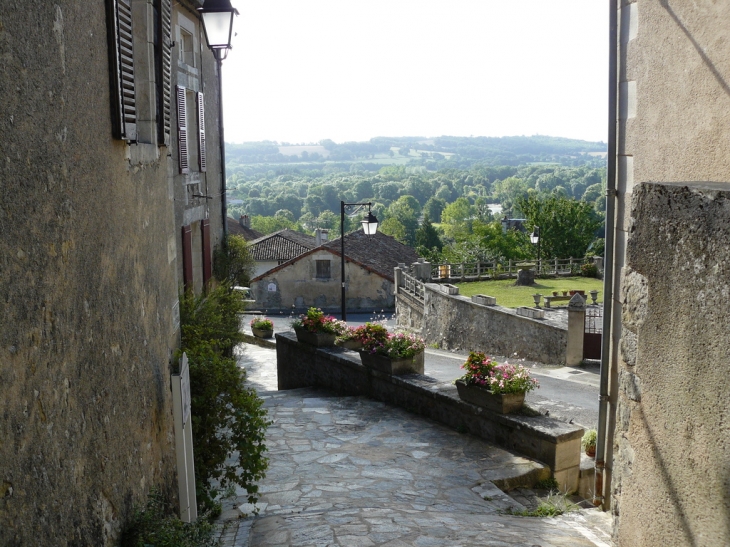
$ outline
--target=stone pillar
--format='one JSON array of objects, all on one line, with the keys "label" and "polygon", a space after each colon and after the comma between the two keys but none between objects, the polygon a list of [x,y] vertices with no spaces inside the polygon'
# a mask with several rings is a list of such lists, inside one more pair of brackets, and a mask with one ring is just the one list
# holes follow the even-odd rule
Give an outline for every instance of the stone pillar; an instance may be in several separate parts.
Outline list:
[{"label": "stone pillar", "polygon": [[579,366],[583,359],[583,348],[585,324],[585,301],[581,295],[577,293],[569,300],[568,309],[568,332],[567,339],[566,366]]},{"label": "stone pillar", "polygon": [[400,287],[404,285],[403,270],[399,267],[395,267],[394,270],[394,294],[398,294],[399,290],[399,286]]},{"label": "stone pillar", "polygon": [[413,263],[412,268],[414,277],[420,281],[425,282],[431,282],[431,263],[426,261],[422,258],[419,258],[417,263]]}]

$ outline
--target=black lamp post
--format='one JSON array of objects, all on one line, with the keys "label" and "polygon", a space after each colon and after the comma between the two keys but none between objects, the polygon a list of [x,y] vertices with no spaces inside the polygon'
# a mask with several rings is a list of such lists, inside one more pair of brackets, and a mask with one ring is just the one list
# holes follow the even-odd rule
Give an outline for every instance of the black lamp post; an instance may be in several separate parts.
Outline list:
[{"label": "black lamp post", "polygon": [[374,235],[377,231],[378,221],[371,211],[371,203],[346,203],[341,200],[341,306],[342,320],[346,322],[346,293],[345,270],[345,258],[344,231],[345,207],[358,207],[352,214],[357,213],[363,206],[368,206],[368,214],[361,222],[363,230],[368,237]]},{"label": "black lamp post", "polygon": [[239,12],[231,6],[230,0],[205,0],[203,7],[197,9],[201,16],[208,46],[213,53],[217,63],[219,94],[219,128],[221,175],[221,198],[222,218],[224,241],[228,239],[225,163],[225,149],[223,115],[222,72],[222,60],[226,58],[231,46],[234,16]]},{"label": "black lamp post", "polygon": [[530,240],[532,244],[537,244],[537,273],[539,276],[540,268],[540,226],[534,226],[533,232],[530,236]]}]

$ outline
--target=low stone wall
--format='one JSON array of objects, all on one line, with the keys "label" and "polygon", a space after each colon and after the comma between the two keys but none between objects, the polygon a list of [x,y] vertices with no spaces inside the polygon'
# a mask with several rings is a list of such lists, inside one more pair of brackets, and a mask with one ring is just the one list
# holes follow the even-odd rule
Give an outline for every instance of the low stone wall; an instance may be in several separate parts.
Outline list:
[{"label": "low stone wall", "polygon": [[308,387],[323,387],[342,394],[365,396],[401,407],[461,431],[465,431],[498,445],[539,461],[549,466],[560,487],[575,491],[578,487],[580,467],[580,442],[583,432],[582,428],[543,416],[502,415],[489,412],[482,408],[461,401],[453,384],[439,382],[428,376],[413,374],[402,376],[392,376],[364,367],[357,353],[339,348],[318,348],[297,342],[294,333],[276,333],[278,385],[280,390]]},{"label": "low stone wall", "polygon": [[[510,356],[516,353],[519,357],[550,364],[565,364],[568,332],[566,327],[548,319],[534,319],[517,315],[515,310],[498,306],[487,306],[474,303],[468,297],[444,294],[436,284],[425,284],[424,305],[406,297],[400,292],[396,295],[397,319],[399,326],[419,330],[427,344],[437,343],[442,349],[454,349],[467,351],[478,350],[492,354]],[[421,314],[420,323],[411,319]]]}]

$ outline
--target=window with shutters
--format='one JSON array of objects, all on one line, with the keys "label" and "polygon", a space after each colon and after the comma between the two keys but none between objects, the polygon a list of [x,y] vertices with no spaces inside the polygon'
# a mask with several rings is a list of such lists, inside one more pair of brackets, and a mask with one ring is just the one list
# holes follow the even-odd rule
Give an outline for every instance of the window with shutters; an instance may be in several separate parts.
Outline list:
[{"label": "window with shutters", "polygon": [[135,82],[133,34],[132,0],[107,0],[109,48],[110,56],[112,93],[113,129],[115,137],[131,142],[137,140],[137,112]]},{"label": "window with shutters", "polygon": [[187,100],[187,89],[181,86],[176,86],[177,112],[178,151],[179,171],[182,175],[190,172],[189,165],[188,131]]},{"label": "window with shutters", "polygon": [[198,135],[198,146],[199,170],[204,173],[207,169],[207,160],[205,123],[204,100],[204,94],[200,92],[197,93]]},{"label": "window with shutters", "polygon": [[316,279],[331,279],[331,260],[316,260]]}]

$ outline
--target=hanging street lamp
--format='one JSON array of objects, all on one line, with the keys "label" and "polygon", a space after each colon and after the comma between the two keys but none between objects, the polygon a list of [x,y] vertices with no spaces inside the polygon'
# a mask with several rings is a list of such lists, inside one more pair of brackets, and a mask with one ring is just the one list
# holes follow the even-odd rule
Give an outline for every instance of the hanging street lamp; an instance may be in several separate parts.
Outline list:
[{"label": "hanging street lamp", "polygon": [[372,213],[371,209],[372,203],[346,203],[341,200],[341,221],[340,225],[341,229],[341,308],[342,320],[346,322],[346,293],[345,270],[345,263],[344,224],[346,211],[346,207],[358,207],[349,214],[353,215],[360,211],[364,206],[368,206],[368,213],[365,218],[361,221],[363,232],[369,237],[376,234],[378,225],[378,220]]},{"label": "hanging street lamp", "polygon": [[197,8],[202,20],[208,46],[215,58],[217,64],[218,82],[219,127],[221,186],[221,209],[224,246],[227,245],[228,232],[226,188],[225,153],[223,112],[222,73],[222,60],[226,58],[229,51],[232,47],[231,42],[233,30],[233,22],[234,16],[238,15],[238,11],[232,7],[230,0],[205,0],[203,7]]},{"label": "hanging street lamp", "polygon": [[533,245],[537,245],[537,260],[536,271],[539,276],[540,269],[540,227],[535,225],[533,231],[530,235],[530,240]]}]

